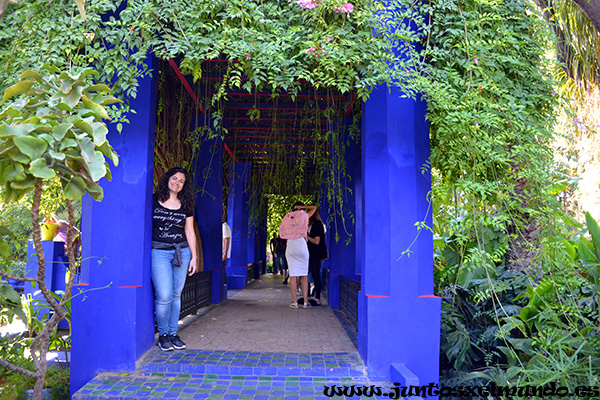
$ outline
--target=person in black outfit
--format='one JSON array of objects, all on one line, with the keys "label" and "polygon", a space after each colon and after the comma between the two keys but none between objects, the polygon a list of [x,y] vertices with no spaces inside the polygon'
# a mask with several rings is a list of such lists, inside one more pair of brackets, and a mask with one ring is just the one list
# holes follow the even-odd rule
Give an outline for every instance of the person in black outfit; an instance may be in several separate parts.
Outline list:
[{"label": "person in black outfit", "polygon": [[321,260],[327,258],[327,249],[325,241],[325,233],[324,226],[320,217],[318,210],[316,210],[309,220],[308,231],[309,268],[310,273],[314,282],[315,292],[315,297],[316,305],[321,305],[320,297],[321,291]]},{"label": "person in black outfit", "polygon": [[185,349],[187,345],[177,336],[178,323],[181,305],[181,295],[186,279],[186,275],[193,275],[197,270],[196,239],[193,215],[195,201],[187,171],[181,168],[177,167],[167,171],[160,181],[156,190],[153,201],[153,214],[152,249],[151,253],[152,263],[151,276],[155,291],[155,312],[159,336],[158,345],[162,351],[169,351]]}]

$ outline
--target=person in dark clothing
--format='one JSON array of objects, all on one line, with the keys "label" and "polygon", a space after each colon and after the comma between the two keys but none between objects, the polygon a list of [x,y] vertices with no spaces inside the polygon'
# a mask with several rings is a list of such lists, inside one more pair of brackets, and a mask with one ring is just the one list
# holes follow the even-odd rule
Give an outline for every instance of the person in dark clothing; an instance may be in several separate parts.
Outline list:
[{"label": "person in dark clothing", "polygon": [[155,291],[155,309],[156,319],[159,335],[158,345],[162,351],[169,351],[185,349],[187,345],[177,336],[178,323],[181,305],[181,295],[187,275],[193,275],[196,271],[196,239],[193,215],[195,201],[187,171],[181,168],[177,167],[167,171],[160,181],[156,190],[153,201],[153,221],[151,263],[151,276]]},{"label": "person in dark clothing", "polygon": [[316,210],[309,220],[308,231],[309,268],[310,273],[314,282],[316,305],[321,305],[320,297],[321,291],[321,260],[327,258],[327,249],[325,241],[325,233],[324,226],[320,217],[318,210]]}]

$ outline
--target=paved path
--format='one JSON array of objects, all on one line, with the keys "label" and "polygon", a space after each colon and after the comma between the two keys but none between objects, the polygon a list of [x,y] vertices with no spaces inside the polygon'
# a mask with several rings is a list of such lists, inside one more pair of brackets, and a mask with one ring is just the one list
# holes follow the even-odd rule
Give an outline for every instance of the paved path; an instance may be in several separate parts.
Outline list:
[{"label": "paved path", "polygon": [[283,352],[306,353],[331,352],[356,352],[356,349],[338,319],[327,305],[305,309],[301,308],[295,309],[290,308],[291,296],[289,286],[283,285],[281,276],[261,275],[261,280],[254,281],[246,288],[214,308],[187,327],[180,331],[180,335],[189,349],[264,352]]},{"label": "paved path", "polygon": [[[327,306],[293,309],[288,307],[291,300],[290,288],[281,284],[281,277],[268,274],[254,282],[179,331],[188,348],[184,351],[162,352],[155,346],[142,357],[135,372],[131,374],[102,373],[89,382],[73,396],[73,400],[184,399],[235,400],[328,400],[331,393],[325,390],[334,386],[368,385],[385,386],[390,384],[369,382],[364,364],[346,330],[356,338],[348,324],[341,319]],[[355,399],[359,396],[338,396],[333,399]],[[389,394],[369,398],[389,400]]]}]

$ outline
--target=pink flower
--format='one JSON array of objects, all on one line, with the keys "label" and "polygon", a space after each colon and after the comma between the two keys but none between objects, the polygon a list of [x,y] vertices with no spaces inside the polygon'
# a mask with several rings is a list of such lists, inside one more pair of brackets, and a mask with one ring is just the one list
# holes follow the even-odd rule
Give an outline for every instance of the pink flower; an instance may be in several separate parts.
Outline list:
[{"label": "pink flower", "polygon": [[577,125],[581,123],[581,120],[579,118],[575,118],[573,121],[574,124],[578,124]]},{"label": "pink flower", "polygon": [[303,8],[312,9],[318,6],[320,0],[297,0],[297,3]]},{"label": "pink flower", "polygon": [[347,14],[347,18],[349,18],[349,14],[354,10],[354,8],[353,4],[349,3],[346,3],[342,5],[342,6],[334,8],[334,12],[339,13],[345,13]]},{"label": "pink flower", "polygon": [[596,129],[600,129],[600,124],[596,124],[595,127]]},{"label": "pink flower", "polygon": [[328,36],[327,35],[326,39],[329,43],[330,42],[334,39],[332,38]]},{"label": "pink flower", "polygon": [[479,61],[478,57],[475,57],[473,61],[475,65],[477,65]]},{"label": "pink flower", "polygon": [[310,54],[313,50],[314,52],[314,48],[310,47],[312,48],[310,48],[306,50],[305,51],[306,54]]},{"label": "pink flower", "polygon": [[580,130],[586,130],[587,128],[585,124],[577,124],[577,128]]},{"label": "pink flower", "polygon": [[249,56],[248,54],[246,57],[246,60],[250,60],[251,58],[250,54]]},{"label": "pink flower", "polygon": [[322,52],[323,57],[327,52],[327,51],[323,49]]},{"label": "pink flower", "polygon": [[477,122],[475,122],[475,126],[478,127],[479,125],[479,123]]}]

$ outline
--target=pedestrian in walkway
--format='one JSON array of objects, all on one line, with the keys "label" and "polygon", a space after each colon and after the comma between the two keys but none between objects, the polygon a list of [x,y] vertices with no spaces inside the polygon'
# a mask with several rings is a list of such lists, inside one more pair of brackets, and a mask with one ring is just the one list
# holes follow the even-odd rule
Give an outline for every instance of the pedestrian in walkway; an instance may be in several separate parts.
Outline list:
[{"label": "pedestrian in walkway", "polygon": [[227,261],[231,256],[231,238],[232,234],[231,229],[227,222],[227,216],[224,212],[222,219],[222,262],[223,270],[221,271],[223,278],[223,283],[227,285],[227,278],[226,267]]},{"label": "pedestrian in walkway", "polygon": [[186,344],[177,336],[178,323],[181,306],[181,295],[187,275],[193,275],[197,270],[196,239],[193,215],[195,201],[187,171],[179,167],[175,167],[166,172],[158,184],[153,200],[152,257],[152,265],[151,276],[155,291],[155,312],[159,335],[158,346],[164,351],[171,351],[175,349],[186,349]]},{"label": "pedestrian in walkway", "polygon": [[293,308],[298,308],[297,291],[299,278],[301,283],[304,300],[304,308],[310,307],[308,293],[308,266],[309,256],[307,244],[307,231],[308,221],[317,207],[313,205],[305,206],[302,202],[298,202],[293,205],[292,211],[287,213],[283,219],[280,228],[280,237],[287,240],[287,246],[285,254],[288,266],[290,279],[290,287],[293,301],[289,306]]},{"label": "pedestrian in walkway", "polygon": [[321,264],[323,259],[327,258],[327,249],[325,241],[325,230],[318,209],[316,209],[309,220],[307,240],[308,238],[309,262],[309,272],[314,282],[314,292],[315,301],[314,305],[321,305],[320,297],[321,291]]},{"label": "pedestrian in walkway", "polygon": [[275,275],[279,274],[280,266],[278,265],[279,261],[277,257],[277,240],[278,236],[277,233],[273,233],[273,236],[269,244],[272,257],[272,271],[273,275]]}]

